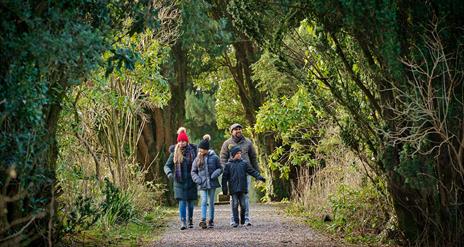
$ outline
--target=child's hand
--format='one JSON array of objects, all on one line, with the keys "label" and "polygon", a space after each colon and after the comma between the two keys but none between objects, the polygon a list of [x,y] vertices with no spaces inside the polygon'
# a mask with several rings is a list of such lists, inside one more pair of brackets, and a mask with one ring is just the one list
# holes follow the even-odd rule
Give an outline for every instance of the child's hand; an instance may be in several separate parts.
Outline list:
[{"label": "child's hand", "polygon": [[263,177],[262,176],[259,180],[263,182],[265,182],[267,180]]},{"label": "child's hand", "polygon": [[173,175],[171,173],[168,175],[168,178],[171,182],[173,179]]}]

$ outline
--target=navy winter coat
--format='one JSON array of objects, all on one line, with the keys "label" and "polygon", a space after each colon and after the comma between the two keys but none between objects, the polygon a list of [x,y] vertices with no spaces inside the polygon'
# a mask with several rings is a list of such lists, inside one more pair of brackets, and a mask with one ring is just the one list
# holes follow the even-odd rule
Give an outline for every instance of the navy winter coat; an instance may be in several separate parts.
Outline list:
[{"label": "navy winter coat", "polygon": [[167,176],[170,176],[170,173],[174,178],[174,191],[175,199],[180,200],[197,200],[198,196],[196,184],[193,181],[191,175],[191,170],[192,164],[195,158],[197,153],[197,149],[196,145],[188,144],[185,148],[184,153],[184,157],[183,162],[181,165],[181,174],[180,178],[176,178],[175,173],[174,155],[174,151],[175,145],[170,147],[170,155],[164,167],[164,171]]},{"label": "navy winter coat", "polygon": [[192,168],[191,175],[194,182],[198,185],[198,189],[203,190],[221,187],[218,178],[223,172],[222,166],[220,165],[219,158],[213,150],[209,150],[205,158],[204,166],[200,168],[198,165],[199,157],[201,156],[197,156],[193,163]]},{"label": "navy winter coat", "polygon": [[244,193],[248,193],[247,178],[247,174],[248,174],[256,178],[256,179],[264,181],[264,178],[260,175],[258,171],[253,168],[249,163],[241,159],[235,160],[229,160],[225,165],[224,172],[222,178],[222,186],[223,194],[234,194],[240,192]]}]

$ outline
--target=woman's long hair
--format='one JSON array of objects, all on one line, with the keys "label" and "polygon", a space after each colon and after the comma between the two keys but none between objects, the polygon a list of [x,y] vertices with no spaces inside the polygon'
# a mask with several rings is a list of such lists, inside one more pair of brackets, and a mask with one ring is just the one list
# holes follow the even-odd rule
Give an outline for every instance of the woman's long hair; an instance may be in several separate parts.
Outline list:
[{"label": "woman's long hair", "polygon": [[184,157],[183,150],[178,142],[175,147],[174,154],[174,163],[177,164],[182,164]]},{"label": "woman's long hair", "polygon": [[182,181],[182,164],[184,160],[184,153],[186,148],[181,148],[180,143],[176,144],[174,152],[174,165],[175,175],[176,181]]}]

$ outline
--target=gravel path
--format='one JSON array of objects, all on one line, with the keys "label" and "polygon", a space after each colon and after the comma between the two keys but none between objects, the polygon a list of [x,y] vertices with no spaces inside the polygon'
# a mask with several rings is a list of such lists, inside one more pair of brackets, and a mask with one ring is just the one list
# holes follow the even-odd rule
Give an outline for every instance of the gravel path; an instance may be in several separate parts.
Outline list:
[{"label": "gravel path", "polygon": [[230,205],[215,205],[215,227],[212,229],[202,229],[198,226],[200,214],[200,208],[195,206],[194,215],[194,228],[181,231],[179,228],[179,224],[177,216],[169,220],[167,228],[160,241],[156,242],[151,246],[343,246],[313,231],[298,220],[285,215],[282,209],[272,205],[262,204],[251,204],[251,210],[252,226],[240,226],[236,229],[229,226]]}]

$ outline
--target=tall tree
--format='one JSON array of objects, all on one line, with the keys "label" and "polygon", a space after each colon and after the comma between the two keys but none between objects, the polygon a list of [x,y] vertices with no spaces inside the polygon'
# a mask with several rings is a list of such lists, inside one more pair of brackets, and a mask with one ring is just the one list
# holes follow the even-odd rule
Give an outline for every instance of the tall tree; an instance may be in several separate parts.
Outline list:
[{"label": "tall tree", "polygon": [[0,52],[2,56],[0,63],[0,153],[2,194],[0,198],[0,243],[8,245],[26,245],[35,242],[41,245],[50,244],[54,241],[55,196],[55,167],[58,151],[55,135],[63,97],[69,88],[82,82],[92,70],[99,66],[104,52],[109,51],[111,60],[116,67],[125,64],[130,67],[133,63],[130,51],[122,54],[112,48],[112,44],[116,43],[119,37],[143,31],[146,24],[156,24],[155,16],[157,10],[150,1],[140,1],[136,3],[128,1],[121,1],[110,3],[103,1],[65,1],[53,2],[31,1],[4,1],[0,2],[1,24]]},{"label": "tall tree", "polygon": [[[308,76],[300,81],[312,88],[321,83],[350,115],[349,121],[341,121],[337,116],[333,116],[342,126],[342,137],[360,156],[364,161],[386,177],[400,227],[411,243],[422,245],[457,245],[463,241],[463,218],[462,201],[464,148],[463,143],[463,123],[464,115],[462,66],[463,22],[464,4],[453,1],[430,1],[422,5],[411,1],[364,2],[336,1],[297,1],[289,2],[233,1],[233,12],[242,30],[280,57],[282,68],[290,74],[297,75],[305,71]],[[302,46],[294,47],[288,45],[288,37],[301,41]],[[269,26],[270,20],[283,25]]]},{"label": "tall tree", "polygon": [[[185,104],[187,92],[193,88],[193,77],[208,69],[214,61],[215,57],[208,54],[214,54],[223,49],[223,46],[212,41],[218,38],[221,34],[218,30],[220,25],[212,21],[207,15],[209,6],[205,1],[178,1],[176,7],[180,13],[180,23],[179,28],[180,34],[174,42],[166,45],[170,48],[170,54],[167,63],[163,65],[163,75],[167,80],[170,86],[171,98],[167,106],[160,108],[149,108],[145,110],[150,117],[149,122],[144,126],[142,138],[139,143],[139,159],[142,165],[151,169],[147,176],[148,180],[162,181],[164,183],[168,182],[163,172],[164,163],[167,159],[169,146],[176,143],[176,131],[178,127],[186,124],[186,115]],[[172,198],[168,191],[166,194],[167,199]]]},{"label": "tall tree", "polygon": [[[220,1],[211,1],[211,14],[212,18],[226,22],[225,29],[231,36],[230,41],[227,43],[230,49],[223,52],[221,64],[227,68],[235,83],[239,97],[248,126],[254,126],[256,123],[256,116],[259,109],[263,104],[268,94],[264,91],[258,90],[258,82],[253,77],[253,72],[252,65],[258,61],[263,53],[263,49],[253,40],[246,36],[244,32],[236,27],[235,23],[237,20],[227,11],[231,2],[219,0]],[[267,176],[270,178],[266,187],[266,194],[269,199],[273,199],[279,200],[284,197],[288,197],[290,185],[289,181],[282,179],[278,170],[273,170],[267,165],[268,157],[272,152],[276,146],[273,133],[267,132],[258,134],[254,132],[252,137],[257,145],[260,163],[265,170]]]}]

